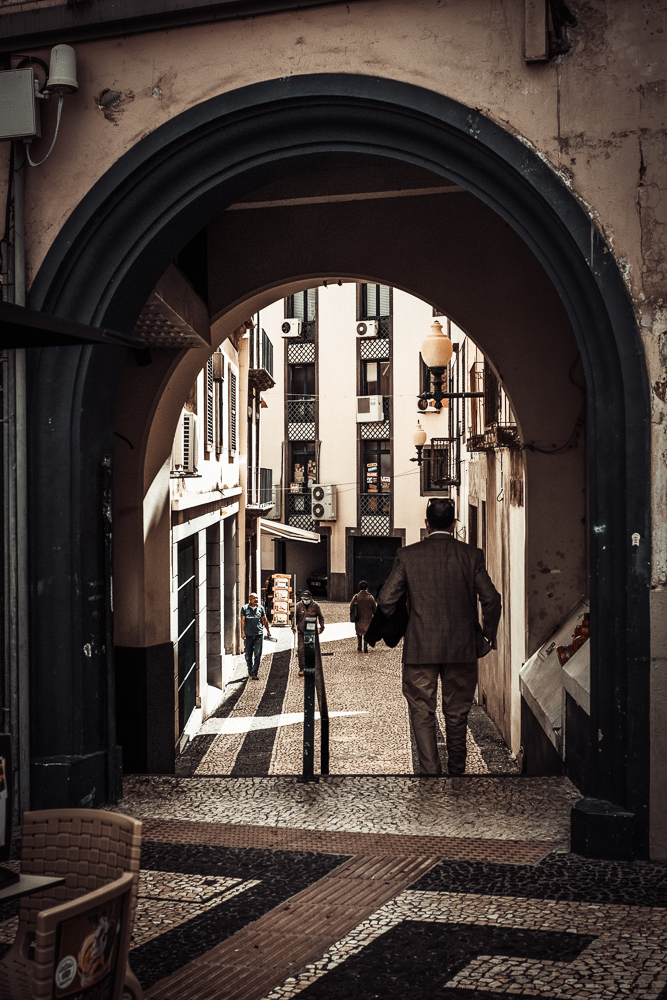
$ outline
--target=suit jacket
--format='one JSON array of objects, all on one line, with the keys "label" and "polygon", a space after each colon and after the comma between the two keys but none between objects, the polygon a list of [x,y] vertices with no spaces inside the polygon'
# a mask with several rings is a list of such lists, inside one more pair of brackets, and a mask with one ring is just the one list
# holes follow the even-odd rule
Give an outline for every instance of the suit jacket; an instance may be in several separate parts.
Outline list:
[{"label": "suit jacket", "polygon": [[415,544],[399,549],[390,574],[378,597],[378,606],[386,616],[391,616],[404,593],[409,599],[410,610],[403,650],[403,662],[415,664],[470,662],[477,659],[475,632],[477,620],[477,597],[479,597],[483,616],[483,632],[488,639],[495,638],[501,611],[501,599],[485,568],[483,551],[458,540],[448,533],[435,533]]},{"label": "suit jacket", "polygon": [[391,615],[386,615],[378,606],[366,634],[366,640],[368,645],[375,647],[378,641],[383,640],[388,647],[395,648],[405,635],[408,622],[408,613],[405,594],[399,600]]}]

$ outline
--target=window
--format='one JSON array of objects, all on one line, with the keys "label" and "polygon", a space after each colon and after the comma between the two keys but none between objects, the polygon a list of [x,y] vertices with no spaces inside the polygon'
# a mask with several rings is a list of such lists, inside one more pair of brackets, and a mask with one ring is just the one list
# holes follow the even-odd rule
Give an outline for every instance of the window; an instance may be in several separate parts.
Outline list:
[{"label": "window", "polygon": [[484,419],[485,427],[489,427],[492,423],[497,423],[499,419],[500,403],[500,387],[498,379],[493,370],[485,359],[484,366]]},{"label": "window", "polygon": [[304,493],[311,486],[317,483],[317,467],[315,447],[315,442],[301,442],[293,444],[290,469],[291,473],[290,484],[297,484]]},{"label": "window", "polygon": [[291,399],[304,398],[315,398],[315,364],[295,364],[289,366],[289,391]]},{"label": "window", "polygon": [[423,448],[421,473],[421,489],[422,495],[433,494],[449,494],[449,486],[452,482],[450,464],[451,458],[449,444],[445,444],[441,439],[433,439],[431,443]]},{"label": "window", "polygon": [[390,447],[388,441],[362,441],[362,474],[361,493],[391,493],[391,474]]},{"label": "window", "polygon": [[224,401],[225,357],[221,352],[216,352],[211,358],[214,386],[215,406],[214,410],[216,424],[215,429],[216,451],[218,454],[223,450],[225,437],[224,434],[224,409],[225,411]]},{"label": "window", "polygon": [[237,374],[230,369],[229,376],[229,449],[231,453],[235,453],[237,449]]},{"label": "window", "polygon": [[361,395],[365,396],[376,395],[389,396],[391,391],[391,361],[361,361]]},{"label": "window", "polygon": [[215,446],[215,407],[214,390],[213,367],[213,357],[208,359],[205,370],[205,447],[207,451],[212,451]]},{"label": "window", "polygon": [[390,287],[374,283],[366,283],[361,285],[361,319],[367,319],[378,318],[390,315],[391,311],[390,302],[391,304]]},{"label": "window", "polygon": [[315,318],[316,312],[317,290],[313,288],[288,297],[286,301],[286,318],[296,318],[300,319],[304,322],[312,322]]}]

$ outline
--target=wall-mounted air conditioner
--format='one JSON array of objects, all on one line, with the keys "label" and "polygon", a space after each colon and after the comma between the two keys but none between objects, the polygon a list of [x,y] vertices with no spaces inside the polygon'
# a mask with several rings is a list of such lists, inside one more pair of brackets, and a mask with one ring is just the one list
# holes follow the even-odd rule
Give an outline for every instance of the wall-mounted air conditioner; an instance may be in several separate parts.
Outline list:
[{"label": "wall-mounted air conditioner", "polygon": [[445,399],[441,401],[441,408],[439,411],[436,407],[436,400],[428,400],[418,399],[418,411],[423,414],[445,412],[449,405],[449,401]]},{"label": "wall-mounted air conditioner", "polygon": [[384,420],[383,403],[383,397],[379,395],[363,396],[357,397],[357,422],[375,422]]},{"label": "wall-mounted air conditioner", "polygon": [[181,433],[182,435],[182,472],[191,473],[197,472],[198,454],[197,415],[187,411],[183,413]]},{"label": "wall-mounted air conditioner", "polygon": [[375,320],[365,320],[357,323],[356,330],[357,337],[362,338],[372,338],[378,336],[378,322]]},{"label": "wall-mounted air conditioner", "polygon": [[311,487],[312,505],[312,516],[314,520],[336,520],[337,515],[336,492],[336,487],[333,485],[326,485],[316,484]]},{"label": "wall-mounted air conditioner", "polygon": [[298,318],[291,318],[283,320],[281,330],[283,339],[292,338],[296,338],[301,336],[301,332],[302,320]]}]

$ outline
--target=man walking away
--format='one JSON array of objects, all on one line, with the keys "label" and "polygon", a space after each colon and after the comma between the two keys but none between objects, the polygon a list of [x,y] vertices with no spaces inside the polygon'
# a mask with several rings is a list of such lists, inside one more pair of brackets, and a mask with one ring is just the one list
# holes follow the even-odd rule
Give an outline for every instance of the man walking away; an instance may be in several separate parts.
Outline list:
[{"label": "man walking away", "polygon": [[366,634],[377,607],[375,599],[368,591],[368,582],[362,579],[359,583],[359,590],[354,596],[350,604],[350,618],[355,624],[358,646],[358,652],[362,652],[362,638],[363,640],[363,653],[368,654],[368,645],[366,639]]},{"label": "man walking away", "polygon": [[241,608],[241,637],[244,641],[244,652],[249,676],[251,680],[258,680],[259,667],[262,655],[263,639],[262,625],[267,629],[267,636],[270,636],[270,628],[264,607],[258,603],[258,594],[250,593],[248,603]]},{"label": "man walking away", "polygon": [[435,716],[438,676],[441,681],[450,776],[465,772],[467,721],[477,681],[476,629],[477,625],[477,596],[481,603],[484,637],[494,643],[501,612],[501,599],[485,568],[483,551],[456,539],[451,533],[455,515],[454,506],[449,499],[435,498],[429,501],[426,512],[427,538],[399,550],[389,576],[378,597],[378,605],[385,615],[391,615],[403,594],[408,594],[409,615],[403,650],[403,693],[407,701],[416,741],[421,775],[441,775],[435,730]]},{"label": "man walking away", "polygon": [[304,671],[305,655],[303,634],[304,636],[306,617],[315,616],[319,622],[319,635],[324,631],[324,620],[322,612],[318,604],[313,601],[310,590],[304,590],[301,595],[301,599],[297,604],[295,610],[295,624],[292,625],[292,631],[297,633],[298,637],[298,643],[297,647],[299,668],[298,676],[303,677]]}]

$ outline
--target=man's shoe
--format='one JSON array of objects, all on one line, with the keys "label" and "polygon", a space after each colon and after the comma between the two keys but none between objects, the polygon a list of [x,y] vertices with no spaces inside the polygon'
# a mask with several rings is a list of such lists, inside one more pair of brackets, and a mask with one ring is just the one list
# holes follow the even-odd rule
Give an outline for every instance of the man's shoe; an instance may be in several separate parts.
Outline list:
[{"label": "man's shoe", "polygon": [[300,677],[304,677],[304,671],[300,670],[298,672],[298,676]]},{"label": "man's shoe", "polygon": [[254,674],[256,675],[250,675],[250,679],[256,681],[260,680],[259,679],[258,675]]}]

